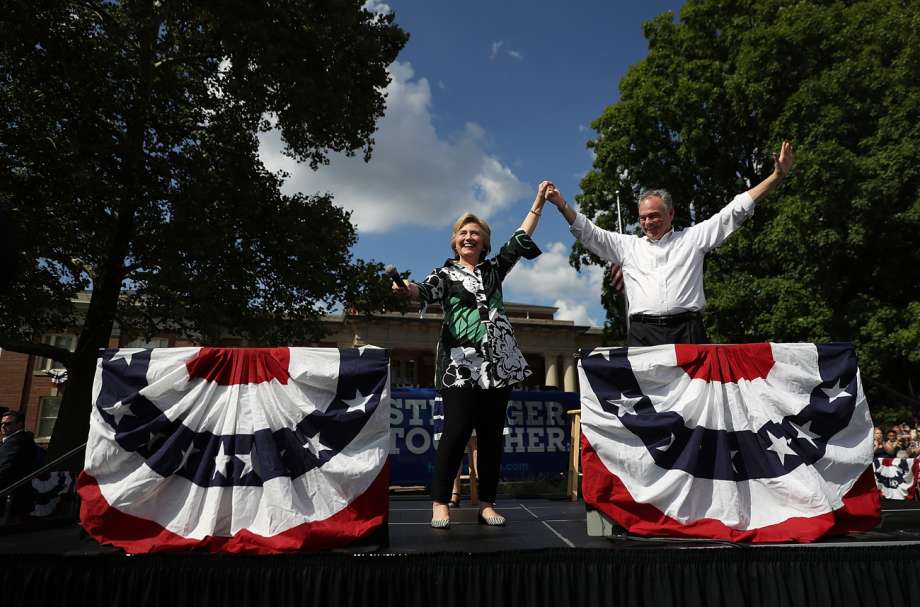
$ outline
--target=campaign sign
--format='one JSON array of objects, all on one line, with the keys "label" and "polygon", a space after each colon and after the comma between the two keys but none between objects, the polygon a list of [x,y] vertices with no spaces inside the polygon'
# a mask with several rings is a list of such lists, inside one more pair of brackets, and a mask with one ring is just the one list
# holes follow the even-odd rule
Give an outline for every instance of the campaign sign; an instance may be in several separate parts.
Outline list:
[{"label": "campaign sign", "polygon": [[[567,471],[571,421],[566,411],[578,407],[578,394],[557,391],[513,391],[506,415],[505,441],[500,478],[504,481],[535,480],[548,480],[561,478]],[[392,485],[429,485],[433,472],[436,449],[434,414],[436,393],[434,389],[393,389],[391,396],[390,423],[390,472]]]}]

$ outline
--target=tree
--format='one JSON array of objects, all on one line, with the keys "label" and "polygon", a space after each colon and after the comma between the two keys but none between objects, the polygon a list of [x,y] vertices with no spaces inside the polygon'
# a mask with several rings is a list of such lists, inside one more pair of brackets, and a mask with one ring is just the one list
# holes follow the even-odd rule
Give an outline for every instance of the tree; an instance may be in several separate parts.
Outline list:
[{"label": "tree", "polygon": [[[148,335],[166,329],[198,333],[205,344],[227,331],[277,344],[317,338],[322,314],[338,301],[374,305],[387,283],[368,281],[380,268],[352,259],[349,249],[356,237],[347,213],[332,204],[330,196],[283,195],[282,177],[267,171],[258,156],[258,133],[279,128],[289,155],[318,167],[330,151],[371,154],[376,120],[383,115],[387,70],[408,38],[388,17],[364,11],[361,0],[300,1],[248,0],[182,2],[86,0],[7,1],[0,27],[0,203],[19,239],[16,277],[0,297],[0,347],[54,358],[67,364],[69,379],[50,447],[52,457],[85,441],[97,349],[106,347],[116,321],[124,331]],[[72,297],[82,289],[93,289],[74,353],[34,342],[46,331],[77,325]]]},{"label": "tree", "polygon": [[[920,4],[915,0],[884,0],[839,2],[687,0],[677,23],[669,13],[644,24],[650,52],[620,82],[620,97],[593,124],[599,137],[589,144],[597,153],[594,168],[582,181],[581,209],[607,227],[613,226],[615,194],[634,201],[641,187],[665,187],[675,196],[678,224],[688,225],[691,202],[703,219],[773,170],[770,155],[785,137],[795,141],[798,166],[783,187],[760,205],[749,223],[706,260],[707,321],[711,339],[726,342],[776,341],[797,342],[854,341],[862,368],[876,405],[894,400],[920,406],[920,248],[916,244],[920,213]],[[573,252],[573,263],[597,262],[578,247]],[[608,306],[610,323],[622,323],[620,314]],[[636,219],[635,205],[629,205],[631,222]]]}]

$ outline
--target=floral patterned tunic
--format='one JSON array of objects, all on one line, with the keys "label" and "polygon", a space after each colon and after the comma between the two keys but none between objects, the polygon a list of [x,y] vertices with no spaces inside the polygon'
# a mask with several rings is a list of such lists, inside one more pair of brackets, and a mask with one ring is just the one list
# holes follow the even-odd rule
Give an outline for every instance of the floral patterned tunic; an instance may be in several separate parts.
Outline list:
[{"label": "floral patterned tunic", "polygon": [[505,387],[522,381],[531,374],[514,338],[511,324],[504,312],[501,283],[520,257],[532,260],[542,252],[523,230],[517,230],[501,248],[497,255],[478,264],[474,270],[470,270],[454,260],[447,260],[443,266],[432,271],[418,286],[423,305],[436,302],[441,304],[444,311],[444,320],[438,345],[435,378],[436,389],[468,387],[487,389]]}]

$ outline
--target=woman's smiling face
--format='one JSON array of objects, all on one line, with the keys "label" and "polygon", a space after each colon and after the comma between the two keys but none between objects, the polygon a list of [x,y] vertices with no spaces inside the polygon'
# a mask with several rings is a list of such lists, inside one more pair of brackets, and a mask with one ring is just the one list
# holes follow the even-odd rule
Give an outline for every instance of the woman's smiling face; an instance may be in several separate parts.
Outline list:
[{"label": "woman's smiling face", "polygon": [[457,232],[454,239],[454,249],[463,261],[474,265],[480,261],[484,246],[483,231],[480,225],[474,222],[468,222],[462,226]]}]

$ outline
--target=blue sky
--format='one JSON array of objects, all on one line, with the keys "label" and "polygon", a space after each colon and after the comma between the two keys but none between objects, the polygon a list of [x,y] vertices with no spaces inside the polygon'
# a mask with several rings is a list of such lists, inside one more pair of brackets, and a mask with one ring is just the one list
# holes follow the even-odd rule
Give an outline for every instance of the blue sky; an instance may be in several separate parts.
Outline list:
[{"label": "blue sky", "polygon": [[[648,51],[641,24],[666,10],[678,14],[681,3],[675,0],[546,2],[528,1],[369,0],[368,6],[377,11],[394,11],[397,23],[412,36],[390,71],[386,115],[379,123],[372,161],[334,156],[330,165],[315,172],[281,156],[277,135],[262,138],[262,156],[268,168],[288,170],[287,191],[331,192],[337,204],[352,210],[360,234],[354,256],[394,265],[420,279],[449,256],[450,225],[463,211],[470,210],[489,219],[495,241],[502,241],[521,223],[541,179],[552,179],[572,203],[582,175],[591,168],[592,158],[585,143],[594,136],[589,124],[617,99],[617,84],[630,65],[642,59]],[[548,208],[534,237],[545,253],[533,262],[521,262],[504,283],[505,301],[559,306],[558,318],[572,319],[581,324],[603,325],[604,314],[599,302],[601,271],[592,268],[578,273],[566,264],[572,238],[564,221],[554,208]]]}]

